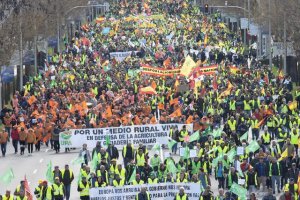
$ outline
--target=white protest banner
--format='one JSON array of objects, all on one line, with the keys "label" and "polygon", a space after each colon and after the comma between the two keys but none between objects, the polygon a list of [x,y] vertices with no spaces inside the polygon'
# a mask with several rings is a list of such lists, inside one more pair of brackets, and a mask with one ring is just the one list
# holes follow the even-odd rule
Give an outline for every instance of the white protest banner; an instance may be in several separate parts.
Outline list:
[{"label": "white protest banner", "polygon": [[102,146],[106,145],[106,139],[117,148],[122,150],[123,146],[130,142],[134,145],[139,145],[137,144],[142,143],[145,145],[154,145],[157,143],[166,145],[168,144],[169,134],[170,129],[177,127],[180,131],[184,125],[186,125],[187,131],[192,132],[193,128],[193,124],[155,124],[155,125],[150,124],[148,125],[129,126],[117,127],[101,128],[79,129],[73,129],[66,131],[60,133],[59,141],[62,148],[73,148],[82,147],[83,144],[87,144],[88,148],[94,148],[97,141],[99,141]]},{"label": "white protest banner", "polygon": [[198,200],[200,195],[200,183],[159,183],[157,184],[134,185],[130,185],[119,187],[113,187],[109,186],[109,187],[94,188],[90,189],[90,200],[109,200],[113,199],[120,200],[135,200],[136,196],[140,191],[141,187],[147,187],[150,195],[151,200],[173,200],[176,195],[179,191],[180,186],[185,188],[185,192],[190,200]]},{"label": "white protest banner", "polygon": [[[129,52],[111,52],[110,55],[111,59],[114,58],[119,62],[121,62],[125,59],[132,54],[132,51],[127,51]],[[133,51],[136,53],[139,51]]]}]

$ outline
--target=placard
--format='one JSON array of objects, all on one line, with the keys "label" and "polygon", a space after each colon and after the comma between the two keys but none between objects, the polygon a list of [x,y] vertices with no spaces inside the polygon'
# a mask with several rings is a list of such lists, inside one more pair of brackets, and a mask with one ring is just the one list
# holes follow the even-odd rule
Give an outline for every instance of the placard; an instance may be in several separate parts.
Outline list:
[{"label": "placard", "polygon": [[93,149],[95,146],[96,142],[100,142],[102,146],[106,146],[107,137],[109,137],[110,142],[117,148],[121,150],[126,144],[130,143],[136,146],[140,143],[142,143],[145,145],[154,145],[158,143],[162,145],[167,145],[169,138],[169,132],[172,127],[174,131],[175,126],[179,131],[185,125],[186,125],[188,131],[192,132],[193,128],[193,124],[155,124],[155,125],[150,124],[148,125],[126,126],[120,127],[100,128],[80,129],[73,129],[66,131],[60,133],[59,141],[60,141],[61,148],[80,148],[83,144],[87,144],[88,148]]}]

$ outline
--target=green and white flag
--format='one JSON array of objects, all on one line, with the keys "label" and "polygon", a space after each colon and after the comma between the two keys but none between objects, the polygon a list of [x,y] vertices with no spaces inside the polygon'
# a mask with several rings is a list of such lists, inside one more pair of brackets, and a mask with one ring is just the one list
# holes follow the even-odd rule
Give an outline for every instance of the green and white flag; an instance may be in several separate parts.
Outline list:
[{"label": "green and white flag", "polygon": [[14,174],[12,168],[9,169],[1,175],[0,180],[0,182],[6,185],[9,185],[14,178]]},{"label": "green and white flag", "polygon": [[197,131],[193,133],[189,138],[189,142],[191,142],[199,140],[200,137],[199,132],[200,131]]}]

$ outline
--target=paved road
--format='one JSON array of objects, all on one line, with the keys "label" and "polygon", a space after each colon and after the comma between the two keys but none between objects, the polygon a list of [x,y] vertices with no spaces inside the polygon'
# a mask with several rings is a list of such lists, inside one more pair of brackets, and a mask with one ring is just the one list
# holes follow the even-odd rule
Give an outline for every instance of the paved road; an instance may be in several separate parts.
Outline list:
[{"label": "paved road", "polygon": [[[43,145],[40,152],[34,152],[32,156],[28,156],[27,152],[22,157],[20,154],[16,154],[12,153],[14,151],[11,143],[8,144],[8,153],[6,157],[0,157],[0,173],[2,176],[2,173],[11,167],[13,170],[15,177],[9,185],[7,186],[0,183],[0,194],[2,194],[7,190],[14,191],[19,182],[26,174],[32,193],[37,185],[39,179],[45,179],[46,177],[47,164],[52,160],[53,167],[57,165],[62,169],[67,162],[73,170],[75,175],[75,179],[76,181],[78,177],[79,169],[79,165],[71,165],[71,161],[77,157],[79,150],[73,150],[73,152],[67,153],[61,153],[57,154],[52,150],[44,146]],[[77,191],[77,185],[75,181],[72,185],[71,192],[71,200],[79,200],[79,194]],[[217,185],[218,185],[217,181],[211,176],[212,188],[215,195],[218,193]],[[260,200],[264,194],[264,193],[258,192],[257,195]],[[175,160],[179,160],[179,157],[175,155]],[[120,163],[123,161],[119,158],[118,162]],[[154,152],[150,151],[150,156]]]}]

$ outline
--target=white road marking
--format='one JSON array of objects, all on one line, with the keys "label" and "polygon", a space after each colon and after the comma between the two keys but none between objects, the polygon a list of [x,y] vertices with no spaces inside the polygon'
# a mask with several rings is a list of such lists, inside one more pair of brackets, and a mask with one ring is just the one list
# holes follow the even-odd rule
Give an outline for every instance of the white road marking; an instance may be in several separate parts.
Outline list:
[{"label": "white road marking", "polygon": [[43,162],[43,158],[41,158],[39,162],[42,163]]},{"label": "white road marking", "polygon": [[36,174],[38,170],[36,168],[33,172],[33,174]]}]

